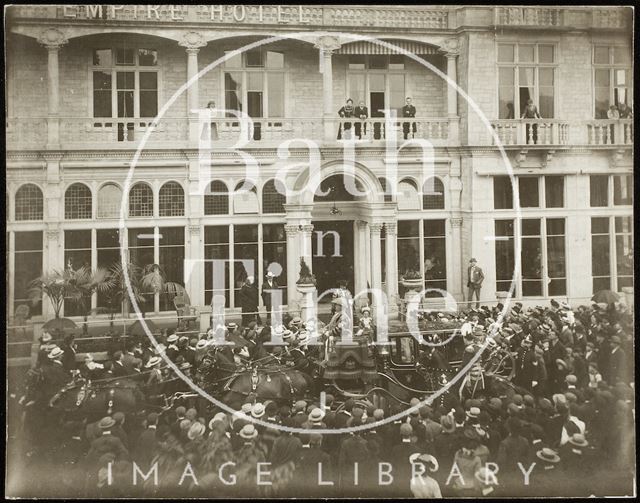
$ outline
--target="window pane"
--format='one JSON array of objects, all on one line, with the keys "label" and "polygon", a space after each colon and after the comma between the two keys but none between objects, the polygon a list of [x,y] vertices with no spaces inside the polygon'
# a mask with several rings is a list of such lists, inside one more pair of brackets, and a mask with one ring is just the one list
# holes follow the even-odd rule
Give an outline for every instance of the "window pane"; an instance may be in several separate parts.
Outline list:
[{"label": "window pane", "polygon": [[140,117],[144,117],[148,118],[156,116],[158,111],[157,108],[157,91],[140,91]]},{"label": "window pane", "polygon": [[135,65],[134,54],[134,49],[130,48],[124,49],[126,48],[117,48],[116,51],[116,65]]},{"label": "window pane", "polygon": [[268,83],[267,81],[268,89],[268,117],[284,117],[284,74],[278,73],[270,73],[267,75]]},{"label": "window pane", "polygon": [[609,240],[609,235],[594,235],[592,238],[592,276],[608,276],[610,273]]},{"label": "window pane", "polygon": [[246,60],[246,67],[264,67],[264,62],[263,53],[261,49],[248,50],[245,54]]},{"label": "window pane", "polygon": [[538,45],[538,55],[540,63],[554,63],[554,46],[550,45]]},{"label": "window pane", "polygon": [[535,69],[530,67],[519,67],[519,83],[520,87],[532,87],[535,82]]},{"label": "window pane", "polygon": [[594,46],[594,63],[599,64],[609,64],[609,46]]},{"label": "window pane", "polygon": [[117,96],[118,113],[118,117],[134,117],[134,91],[118,91]]},{"label": "window pane", "polygon": [[406,238],[398,239],[397,243],[398,263],[398,271],[401,276],[403,276],[409,271],[420,271],[420,245],[419,238]]},{"label": "window pane", "polygon": [[565,255],[565,240],[564,236],[547,237],[548,276],[552,279],[555,278],[566,278]]},{"label": "window pane", "polygon": [[43,236],[42,231],[28,231],[24,232],[15,232],[15,251],[38,251],[43,249],[43,242],[42,240]]},{"label": "window pane", "polygon": [[120,248],[119,229],[99,229],[96,231],[97,239],[97,248]]},{"label": "window pane", "polygon": [[628,48],[624,47],[613,47],[613,59],[615,64],[630,64],[630,52]]},{"label": "window pane", "polygon": [[547,208],[560,208],[564,206],[564,176],[545,176],[545,203]]},{"label": "window pane", "polygon": [[445,220],[423,220],[424,228],[424,236],[427,237],[445,236],[446,234],[445,227]]},{"label": "window pane", "polygon": [[598,87],[609,87],[610,82],[609,79],[609,70],[605,70],[599,69],[601,70],[595,70],[595,85]]},{"label": "window pane", "polygon": [[514,236],[514,227],[513,220],[495,220],[495,233],[496,237],[503,237],[507,236],[512,237]]},{"label": "window pane", "polygon": [[542,233],[540,231],[541,229],[541,219],[522,219],[522,236],[538,236]]},{"label": "window pane", "polygon": [[608,185],[609,175],[590,175],[590,207],[599,207],[608,206]]},{"label": "window pane", "polygon": [[233,51],[225,51],[225,56],[229,58],[224,60],[224,67],[227,68],[241,68],[242,66],[242,56],[241,54],[237,54],[231,57],[227,56]]},{"label": "window pane", "polygon": [[541,241],[539,237],[534,238],[522,238],[522,252],[521,256],[522,270],[522,280],[523,296],[529,296],[542,295],[542,268]]},{"label": "window pane", "polygon": [[493,178],[494,192],[494,209],[513,209],[513,194],[510,176],[497,176]]},{"label": "window pane", "polygon": [[395,74],[389,74],[389,81],[390,99],[389,106],[392,108],[400,109],[404,106],[405,100],[405,77],[403,74],[399,75]]},{"label": "window pane", "polygon": [[617,235],[616,239],[617,275],[633,275],[633,242],[631,233],[624,235]]},{"label": "window pane", "polygon": [[157,51],[152,49],[138,49],[138,64],[141,66],[157,66]]},{"label": "window pane", "polygon": [[614,74],[615,78],[615,85],[618,86],[623,86],[629,83],[628,76],[628,72],[625,70],[615,70]]},{"label": "window pane", "polygon": [[100,188],[98,195],[98,203],[97,218],[115,218],[120,215],[122,200],[122,190],[116,184],[107,184]]},{"label": "window pane", "polygon": [[519,187],[520,206],[524,208],[531,207],[539,207],[539,198],[538,177],[518,177]]},{"label": "window pane", "polygon": [[542,87],[542,85],[539,89],[539,95],[540,105],[539,112],[542,118],[554,118],[554,87]]},{"label": "window pane", "polygon": [[348,91],[349,95],[354,101],[356,105],[361,101],[365,101],[365,74],[350,74],[348,77],[349,89]]},{"label": "window pane", "polygon": [[112,53],[111,49],[97,49],[93,51],[93,66],[99,66],[108,67],[112,66]]},{"label": "window pane", "polygon": [[539,86],[554,86],[554,68],[539,68]]},{"label": "window pane", "polygon": [[530,62],[534,62],[534,53],[535,45],[528,45],[520,44],[518,47],[518,61],[521,63],[525,62],[526,63]]},{"label": "window pane", "polygon": [[365,69],[365,56],[363,55],[350,55],[349,57],[348,64],[348,68],[351,69]]},{"label": "window pane", "polygon": [[609,234],[609,217],[596,217],[591,219],[591,234]]},{"label": "window pane", "polygon": [[554,235],[559,236],[563,236],[565,232],[565,220],[561,218],[550,218],[546,220],[547,230],[547,235],[549,236]]},{"label": "window pane", "polygon": [[501,67],[499,70],[499,86],[514,86],[514,69],[510,67],[508,68]]},{"label": "window pane", "polygon": [[614,187],[614,205],[631,205],[632,201],[633,179],[631,175],[616,175],[613,177]]},{"label": "window pane", "polygon": [[117,89],[121,90],[128,89],[135,89],[135,72],[116,72],[117,80]]},{"label": "window pane", "polygon": [[398,237],[415,237],[419,236],[419,221],[406,221],[402,220],[398,222]]},{"label": "window pane", "polygon": [[[241,85],[242,79],[242,74],[238,72],[231,73],[227,72],[225,75],[225,108],[228,110],[242,111],[242,89]],[[235,117],[231,113],[227,113],[227,117]]]},{"label": "window pane", "polygon": [[388,57],[385,55],[369,55],[368,60],[370,69],[386,69],[388,65]]},{"label": "window pane", "polygon": [[498,62],[514,62],[515,46],[512,44],[498,44]]},{"label": "window pane", "polygon": [[369,92],[385,92],[385,75],[381,74],[369,74]]},{"label": "window pane", "polygon": [[[499,86],[499,119],[515,119],[514,96],[514,86]],[[510,73],[514,74],[513,73],[513,69],[509,69]]]},{"label": "window pane", "polygon": [[112,103],[111,80],[111,74],[104,72],[93,72],[93,87],[94,91],[93,96],[93,109],[94,117],[112,117]]},{"label": "window pane", "polygon": [[607,113],[609,105],[610,95],[610,87],[595,87],[595,119],[607,119]]},{"label": "window pane", "polygon": [[158,86],[157,85],[157,72],[140,72],[139,77],[139,84],[141,90],[156,90]]},{"label": "window pane", "polygon": [[229,230],[228,226],[224,225],[225,226],[205,226],[205,244],[220,244],[229,243]]},{"label": "window pane", "polygon": [[279,69],[284,68],[284,56],[282,52],[266,51],[266,64],[267,68],[274,69]]},{"label": "window pane", "polygon": [[[633,230],[632,221],[632,217],[615,217],[615,233],[631,233]],[[608,219],[607,220],[608,223]]]}]

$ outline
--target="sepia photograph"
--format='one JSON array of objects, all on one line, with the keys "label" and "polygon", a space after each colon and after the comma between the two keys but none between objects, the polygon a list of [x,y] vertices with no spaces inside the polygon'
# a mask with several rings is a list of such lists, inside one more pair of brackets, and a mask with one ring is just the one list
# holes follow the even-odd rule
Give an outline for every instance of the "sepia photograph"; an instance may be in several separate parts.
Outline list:
[{"label": "sepia photograph", "polygon": [[234,4],[197,5],[15,4],[4,7],[5,105],[6,396],[5,497],[12,499],[292,499],[571,498],[636,497],[634,298],[634,6]]}]

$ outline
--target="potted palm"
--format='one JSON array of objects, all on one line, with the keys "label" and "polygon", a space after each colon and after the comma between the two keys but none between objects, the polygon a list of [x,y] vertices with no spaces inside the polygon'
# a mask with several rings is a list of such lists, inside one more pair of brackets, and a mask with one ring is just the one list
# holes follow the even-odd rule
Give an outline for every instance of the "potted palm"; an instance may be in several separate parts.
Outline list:
[{"label": "potted palm", "polygon": [[85,265],[76,270],[68,269],[70,278],[69,281],[71,287],[67,293],[66,299],[76,306],[83,317],[83,335],[88,335],[88,316],[92,313],[98,313],[107,311],[103,308],[91,309],[91,297],[94,292],[102,293],[106,293],[113,288],[114,284],[107,268],[99,267],[93,271]]},{"label": "potted palm", "polygon": [[[128,316],[130,300],[134,300],[140,307],[143,316],[145,315],[147,299],[144,294],[144,288],[141,288],[142,268],[130,262],[126,263],[124,269],[121,262],[117,262],[112,265],[109,270],[109,275],[113,285],[111,289],[107,292],[107,301],[113,317],[120,307],[124,319]],[[126,334],[126,327],[123,321],[123,327]],[[113,328],[113,319],[112,317],[111,328]],[[129,291],[130,286],[131,292]]]},{"label": "potted palm", "polygon": [[34,305],[41,301],[44,295],[48,298],[52,306],[54,313],[54,318],[43,325],[43,330],[51,331],[58,337],[63,334],[65,330],[72,330],[78,327],[71,319],[60,317],[60,312],[64,303],[65,298],[77,290],[73,280],[71,272],[67,270],[56,270],[43,274],[29,283],[30,287],[28,291],[28,295]]}]

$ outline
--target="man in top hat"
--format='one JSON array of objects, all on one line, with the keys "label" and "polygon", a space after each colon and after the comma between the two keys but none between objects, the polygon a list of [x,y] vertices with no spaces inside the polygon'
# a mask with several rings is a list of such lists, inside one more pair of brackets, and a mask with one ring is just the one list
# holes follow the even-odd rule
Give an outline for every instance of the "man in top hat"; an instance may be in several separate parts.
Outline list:
[{"label": "man in top hat", "polygon": [[253,276],[248,276],[245,280],[238,294],[238,303],[240,304],[242,312],[242,326],[247,327],[250,322],[259,319],[258,308],[258,291]]},{"label": "man in top hat", "polygon": [[484,279],[484,274],[481,268],[477,265],[477,261],[475,258],[471,258],[469,262],[470,264],[468,268],[468,280],[467,284],[468,290],[468,298],[469,306],[472,306],[474,294],[476,297],[476,308],[480,308],[480,294],[482,283]]},{"label": "man in top hat", "polygon": [[65,371],[70,372],[77,369],[76,358],[76,353],[77,345],[74,341],[75,337],[73,334],[67,334],[64,338],[63,344],[61,347],[64,353],[61,359],[62,364]]},{"label": "man in top hat", "polygon": [[266,309],[267,314],[266,315],[267,323],[271,322],[272,309],[278,310],[281,307],[277,305],[275,306],[273,305],[274,297],[274,292],[279,289],[279,285],[276,281],[274,273],[272,271],[268,271],[266,274],[265,280],[263,284],[262,289],[261,295]]}]

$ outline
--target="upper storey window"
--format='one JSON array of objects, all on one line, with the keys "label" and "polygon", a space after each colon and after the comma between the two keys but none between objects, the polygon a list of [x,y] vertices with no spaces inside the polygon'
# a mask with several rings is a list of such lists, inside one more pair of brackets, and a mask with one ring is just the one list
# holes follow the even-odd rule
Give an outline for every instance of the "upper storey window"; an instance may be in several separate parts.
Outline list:
[{"label": "upper storey window", "polygon": [[553,44],[499,43],[498,48],[499,100],[499,119],[516,119],[521,118],[530,99],[535,104],[541,117],[546,118],[553,118],[555,113],[555,87],[557,59],[556,48]]},{"label": "upper storey window", "polygon": [[92,55],[93,117],[123,118],[138,117],[148,118],[156,117],[158,110],[158,50],[146,48],[120,48],[94,49]]},{"label": "upper storey window", "polygon": [[[229,57],[224,63],[224,97],[225,109],[229,111],[245,111],[251,118],[284,118],[285,104],[285,89],[284,54],[276,51],[270,51],[259,48],[232,55],[234,51],[225,51],[225,56]],[[236,117],[233,113],[227,112],[227,117]]]},{"label": "upper storey window", "polygon": [[632,106],[631,58],[629,47],[617,46],[595,45],[593,49],[594,81],[594,118],[599,119],[607,119],[610,107],[614,106],[619,109],[621,104]]}]

